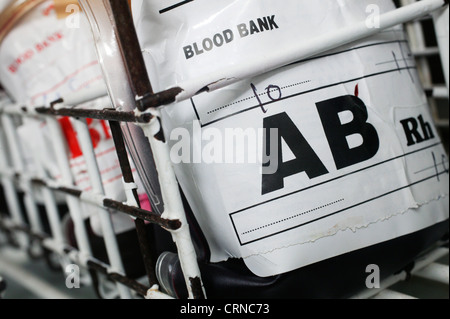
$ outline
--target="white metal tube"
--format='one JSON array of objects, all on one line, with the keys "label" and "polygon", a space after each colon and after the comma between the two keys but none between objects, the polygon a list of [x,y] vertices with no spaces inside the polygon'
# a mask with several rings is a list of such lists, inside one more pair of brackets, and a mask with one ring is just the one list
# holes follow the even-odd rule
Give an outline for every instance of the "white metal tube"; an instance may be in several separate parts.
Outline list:
[{"label": "white metal tube", "polygon": [[24,172],[24,165],[19,147],[16,140],[16,134],[14,125],[13,121],[9,115],[3,114],[1,118],[3,127],[4,129],[5,135],[11,156],[11,158],[15,171],[20,173]]},{"label": "white metal tube", "polygon": [[[22,215],[18,197],[14,183],[13,178],[11,174],[1,174],[1,181],[6,200],[6,203],[9,211],[14,222],[19,225],[23,225],[24,221]],[[2,127],[0,125],[0,172],[9,172],[13,171],[9,166],[9,160],[7,156],[7,150]],[[18,237],[19,245],[23,248],[27,247],[26,237],[24,235]]]},{"label": "white metal tube", "polygon": [[[412,51],[421,51],[426,48],[426,44],[424,35],[422,25],[420,21],[415,20],[407,24],[406,27],[409,37],[409,41]],[[429,66],[428,61],[426,57],[417,57],[417,61],[419,73],[421,77],[422,83],[426,86],[431,86],[432,84],[431,72]],[[416,0],[401,0],[402,6],[410,5],[416,2]]]},{"label": "white metal tube", "polygon": [[449,90],[449,6],[446,7],[433,13],[433,19],[435,27],[436,35],[440,51],[441,58],[443,69],[444,74],[447,86],[447,90]]},{"label": "white metal tube", "polygon": [[101,177],[93,147],[90,135],[88,126],[85,119],[75,119],[73,122],[74,126],[83,155],[86,164],[90,182],[94,193],[104,195],[105,193],[104,188]]},{"label": "white metal tube", "polygon": [[[105,195],[105,193],[98,164],[96,158],[88,127],[85,119],[74,120],[74,125],[86,164],[93,192],[100,195]],[[112,268],[118,273],[125,274],[124,268],[121,257],[110,214],[105,208],[98,208],[96,211],[99,215],[101,225],[105,244],[108,257]],[[129,289],[120,283],[117,283],[117,287],[122,298],[125,299],[131,299],[131,293]]]},{"label": "white metal tube", "polygon": [[16,104],[10,104],[3,107],[2,108],[2,112],[5,114],[14,115],[25,116],[23,115],[32,116],[39,116],[39,114],[35,112],[33,108],[31,108],[27,107],[25,110],[23,106]]},{"label": "white metal tube", "polygon": [[[13,163],[16,171],[22,174],[22,176],[26,176],[26,167],[24,158],[21,147],[21,142],[14,125],[12,118],[8,115],[4,114],[2,117],[2,123],[4,128],[10,151],[11,151]],[[42,222],[41,222],[31,182],[28,178],[23,178],[22,181],[25,195],[24,200],[25,206],[31,229],[36,232],[41,233],[43,232]]]},{"label": "white metal tube", "polygon": [[449,97],[449,92],[445,86],[435,86],[433,89],[433,96],[434,98],[443,99],[448,99]]},{"label": "white metal tube", "polygon": [[440,52],[438,47],[430,47],[419,50],[415,49],[412,50],[412,54],[416,57],[424,57],[437,56],[439,53]]},{"label": "white metal tube", "polygon": [[423,0],[416,3],[391,11],[380,16],[380,28],[368,28],[365,20],[350,26],[335,30],[323,35],[307,41],[295,41],[289,46],[271,48],[270,53],[264,55],[263,59],[254,58],[236,65],[230,66],[193,79],[177,84],[183,91],[176,98],[176,102],[188,99],[206,88],[211,91],[221,88],[244,79],[253,77],[262,73],[270,71],[300,60],[306,59],[324,52],[361,39],[377,34],[381,31],[412,20],[430,13],[444,6],[446,0]]},{"label": "white metal tube", "polygon": [[[62,137],[62,132],[57,119],[49,116],[46,121],[49,128],[55,155],[62,178],[62,184],[70,187],[74,185],[72,174],[67,156],[67,152],[64,141]],[[92,253],[86,229],[84,224],[84,220],[81,214],[82,212],[81,206],[79,200],[69,195],[66,198],[70,214],[73,220],[75,229],[75,234],[80,252],[87,258],[92,255]]]},{"label": "white metal tube", "polygon": [[447,265],[440,264],[436,263],[432,263],[423,269],[417,272],[415,275],[419,277],[449,285],[449,266]]},{"label": "white metal tube", "polygon": [[146,297],[145,295],[145,299],[162,300],[169,300],[174,299],[174,298],[166,294],[161,292],[158,285],[153,285],[148,291]]},{"label": "white metal tube", "polygon": [[5,277],[11,278],[25,288],[39,297],[45,299],[72,299],[72,297],[59,290],[55,288],[49,283],[45,281],[40,279],[34,274],[28,271],[23,267],[16,263],[9,262],[9,261],[3,258],[0,258],[0,270]]},{"label": "white metal tube", "polygon": [[[163,218],[180,220],[182,225],[180,229],[171,232],[173,238],[177,246],[181,267],[186,281],[186,285],[188,289],[189,298],[193,298],[193,294],[189,278],[199,278],[201,281],[201,276],[196,254],[191,237],[187,220],[185,215],[180,193],[170,157],[168,144],[156,139],[154,136],[162,129],[160,123],[159,119],[161,115],[159,110],[150,110],[155,117],[147,124],[142,126],[145,134],[149,140],[152,149],[159,180],[164,206]],[[206,296],[203,286],[202,287],[204,295]]]},{"label": "white metal tube", "polygon": [[373,297],[372,299],[417,299],[417,298],[412,296],[395,291],[389,289],[385,289]]},{"label": "white metal tube", "polygon": [[[57,242],[61,248],[65,243],[62,226],[56,202],[54,193],[47,187],[41,187],[41,191],[49,222],[51,231],[55,241]],[[40,160],[36,159],[34,162],[38,178],[45,180],[46,176],[45,170]]]},{"label": "white metal tube", "polygon": [[22,216],[20,212],[20,206],[15,187],[13,181],[8,177],[2,176],[2,179],[1,179],[4,190],[8,208],[11,214],[11,216],[15,223],[21,225],[25,224]]},{"label": "white metal tube", "polygon": [[47,213],[52,234],[52,235],[57,243],[64,246],[65,241],[63,233],[62,226],[59,216],[59,214],[54,194],[49,188],[42,188],[42,192],[44,203]]},{"label": "white metal tube", "polygon": [[[409,42],[412,52],[420,52],[426,49],[426,43],[422,25],[422,24],[419,18],[406,24],[406,29],[408,34]],[[429,64],[427,56],[420,56],[414,55],[416,61],[418,73],[422,84],[425,87],[432,87],[433,83]],[[429,105],[434,117],[434,118],[438,118],[439,113],[437,109],[436,101],[433,99],[429,99]],[[416,0],[400,0],[401,4],[405,6],[416,2]]]}]

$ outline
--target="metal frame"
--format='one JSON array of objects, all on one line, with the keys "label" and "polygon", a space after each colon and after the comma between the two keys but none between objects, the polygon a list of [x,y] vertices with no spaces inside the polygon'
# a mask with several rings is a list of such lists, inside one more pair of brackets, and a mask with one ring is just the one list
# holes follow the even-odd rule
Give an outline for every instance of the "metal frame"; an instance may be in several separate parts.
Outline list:
[{"label": "metal frame", "polygon": [[376,299],[415,299],[417,298],[392,289],[395,284],[403,281],[410,280],[412,276],[424,278],[432,282],[440,283],[449,286],[449,266],[436,262],[441,258],[448,256],[449,252],[448,248],[441,246],[437,246],[425,254],[419,257],[414,263],[410,269],[406,269],[389,277],[380,283],[380,287],[376,289],[368,289],[354,296],[353,299],[367,299],[371,298]]},{"label": "metal frame", "polygon": [[[169,156],[168,146],[161,135],[159,107],[189,98],[200,93],[217,89],[263,72],[258,61],[248,61],[231,69],[216,72],[158,93],[154,93],[147,75],[128,6],[125,0],[103,1],[104,9],[112,14],[111,27],[121,25],[116,29],[118,42],[123,58],[123,65],[131,90],[136,99],[132,111],[120,111],[109,108],[94,110],[78,109],[77,105],[111,93],[104,85],[77,95],[65,97],[46,106],[35,108],[30,106],[14,105],[6,98],[0,99],[0,149],[6,151],[0,151],[0,176],[11,218],[0,215],[0,232],[11,235],[9,242],[41,258],[47,250],[76,263],[85,269],[103,274],[116,283],[120,298],[133,298],[133,292],[150,299],[171,298],[159,290],[154,267],[156,260],[149,243],[144,240],[145,234],[144,221],[159,225],[171,233],[177,247],[190,298],[201,299],[206,297],[178,186]],[[404,7],[382,15],[379,29],[368,29],[364,22],[328,34],[307,43],[299,43],[271,54],[264,62],[264,72],[278,68],[295,61],[305,59],[350,42],[367,37],[390,27],[418,19],[428,14],[433,14],[447,83],[447,99],[448,92],[448,0],[423,0],[419,2],[404,0]],[[119,125],[120,121],[140,126],[146,134],[154,154],[157,171],[166,173],[158,175],[165,207],[164,215],[160,215],[141,209],[138,204],[136,188],[131,172],[123,136]],[[85,118],[99,119],[109,121],[121,167],[127,199],[126,204],[105,196],[98,167],[86,123]],[[59,182],[48,178],[39,161],[35,161],[37,174],[27,171],[15,124],[16,117],[32,117],[44,120],[51,131],[53,152],[63,179]],[[148,286],[126,277],[110,217],[107,209],[113,209],[134,217],[147,272]],[[75,186],[68,159],[65,154],[65,142],[56,118],[58,116],[77,118],[75,127],[88,168],[93,188],[93,192],[83,192]],[[100,219],[110,264],[106,264],[93,257],[80,207],[81,202],[89,203],[100,208]],[[54,192],[59,192],[65,196],[75,227],[78,250],[68,246],[64,240]],[[53,236],[44,233],[36,205],[35,187],[41,189]],[[444,254],[448,254],[448,249],[436,248],[414,270],[424,269],[419,274],[436,273],[433,262]],[[23,190],[29,224],[24,223],[16,190]],[[90,20],[95,17],[94,1],[80,0]],[[406,276],[401,273],[382,284],[385,289]],[[422,50],[421,56],[428,52],[423,48],[419,33],[414,50]],[[433,96],[438,97],[446,92],[444,88],[433,88]],[[355,297],[370,298],[374,292],[367,292]],[[418,61],[426,75],[427,65]],[[386,297],[396,297],[393,293],[387,295],[388,290],[384,290]],[[408,30],[417,28],[416,21]],[[425,85],[431,87],[431,83],[425,80]],[[34,253],[36,241],[38,252]]]},{"label": "metal frame", "polygon": [[[426,22],[435,25],[434,28],[438,30],[446,27],[437,24],[439,17],[435,15],[433,16],[429,15],[419,19],[408,22],[405,28],[408,35],[410,45],[417,64],[420,78],[423,86],[427,94],[429,103],[437,128],[441,130],[448,130],[449,126],[448,118],[442,117],[442,110],[439,109],[440,104],[448,106],[449,95],[448,86],[448,47],[444,48],[445,44],[441,44],[441,48],[447,51],[447,56],[443,55],[440,60],[443,61],[443,72],[447,71],[444,75],[447,83],[434,83],[432,75],[432,69],[430,66],[430,58],[437,58],[440,54],[440,46],[431,46],[427,43],[423,24]],[[403,6],[413,4],[417,0],[400,0]],[[439,24],[444,22],[443,20]]]}]

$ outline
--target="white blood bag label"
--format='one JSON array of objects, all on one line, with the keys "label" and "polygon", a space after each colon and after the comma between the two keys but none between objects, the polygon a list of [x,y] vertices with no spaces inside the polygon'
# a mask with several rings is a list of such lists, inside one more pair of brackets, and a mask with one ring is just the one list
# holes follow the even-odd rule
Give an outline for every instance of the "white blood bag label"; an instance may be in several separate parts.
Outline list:
[{"label": "white blood bag label", "polygon": [[[240,82],[219,90],[196,95],[192,99],[165,107],[163,122],[174,155],[188,148],[191,156],[179,156],[175,164],[177,177],[209,244],[212,263],[232,258],[243,258],[250,270],[261,277],[287,272],[332,257],[409,234],[448,219],[448,158],[434,126],[403,29],[396,27],[369,38]],[[162,90],[213,71],[258,58],[264,71],[264,53],[281,48],[290,41],[302,41],[367,18],[366,8],[371,1],[282,1],[222,1],[214,2],[198,0],[171,7],[165,1],[137,2],[133,9],[139,37],[153,85]],[[395,8],[391,1],[378,1],[382,13]],[[191,148],[180,147],[185,136],[191,137]],[[230,151],[234,160],[226,161]]]},{"label": "white blood bag label", "polygon": [[184,46],[183,49],[187,60],[193,57],[210,51],[214,49],[230,43],[235,40],[235,35],[239,35],[240,38],[251,36],[262,32],[274,30],[279,28],[275,20],[275,15],[265,17],[259,18],[255,20],[251,20],[247,23],[241,23],[236,26],[234,31],[231,29],[227,29],[211,37],[207,37],[199,42],[195,42],[191,45]]}]

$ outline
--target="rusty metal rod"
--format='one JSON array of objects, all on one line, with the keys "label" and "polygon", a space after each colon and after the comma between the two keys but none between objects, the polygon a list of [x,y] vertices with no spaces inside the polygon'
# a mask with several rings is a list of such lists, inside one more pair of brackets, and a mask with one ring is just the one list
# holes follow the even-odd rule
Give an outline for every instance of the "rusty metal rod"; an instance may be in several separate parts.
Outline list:
[{"label": "rusty metal rod", "polygon": [[[156,275],[156,251],[154,243],[149,241],[149,238],[153,238],[150,229],[146,227],[144,221],[138,217],[135,221],[135,225],[141,252],[149,282],[150,287],[158,283]],[[109,123],[121,169],[124,182],[134,184],[134,179],[125,144],[121,128],[120,123],[111,121]],[[140,205],[137,189],[132,189],[134,200],[139,207]]]},{"label": "rusty metal rod", "polygon": [[150,108],[155,108],[161,106],[170,104],[176,102],[176,96],[183,91],[180,87],[174,87],[154,94],[150,94],[144,95],[141,99],[137,99],[136,103],[139,110],[142,111],[148,110]]},{"label": "rusty metal rod", "polygon": [[41,242],[47,238],[50,237],[46,234],[33,232],[29,226],[27,225],[15,225],[9,226],[5,224],[1,219],[0,222],[0,230],[5,231],[19,231],[24,233],[30,236],[32,239],[37,240]]},{"label": "rusty metal rod", "polygon": [[[109,0],[110,6],[116,26],[117,26],[116,30],[118,39],[130,84],[133,91],[133,96],[145,96],[153,93],[153,91],[142,54],[137,34],[134,25],[130,9],[126,0]],[[136,106],[140,111],[144,111],[138,103]]]},{"label": "rusty metal rod", "polygon": [[125,213],[134,217],[142,219],[170,230],[178,230],[181,226],[181,222],[178,220],[171,220],[162,218],[158,215],[153,213],[133,206],[129,206],[120,202],[113,200],[109,199],[105,199],[103,202],[105,207],[117,210],[123,213]]},{"label": "rusty metal rod", "polygon": [[87,261],[87,264],[89,268],[105,275],[111,280],[122,284],[135,291],[141,295],[145,297],[149,288],[142,284],[130,278],[114,272],[110,273],[106,267],[101,263],[92,259]]},{"label": "rusty metal rod", "polygon": [[[160,226],[169,230],[178,230],[181,226],[181,222],[178,220],[171,220],[163,218],[159,215],[149,211],[134,206],[130,206],[121,202],[116,201],[111,199],[105,198],[103,201],[103,207],[113,209],[118,211],[129,215],[149,222]],[[80,198],[83,193],[81,190],[73,188],[48,185],[46,181],[36,178],[32,178],[32,183],[47,187],[55,191],[59,192],[79,198]],[[19,173],[17,177],[21,177]]]},{"label": "rusty metal rod", "polygon": [[35,109],[37,113],[45,115],[62,116],[85,118],[98,119],[96,120],[118,121],[122,122],[143,123],[148,123],[152,119],[152,115],[147,113],[139,115],[137,115],[133,112],[129,112],[117,111],[113,109],[93,110],[83,109],[67,108],[55,109],[51,107],[40,107]]},{"label": "rusty metal rod", "polygon": [[189,281],[192,289],[193,297],[193,298],[198,300],[199,299],[201,300],[206,299],[204,292],[203,292],[201,279],[198,277],[194,277],[196,278],[189,278]]}]

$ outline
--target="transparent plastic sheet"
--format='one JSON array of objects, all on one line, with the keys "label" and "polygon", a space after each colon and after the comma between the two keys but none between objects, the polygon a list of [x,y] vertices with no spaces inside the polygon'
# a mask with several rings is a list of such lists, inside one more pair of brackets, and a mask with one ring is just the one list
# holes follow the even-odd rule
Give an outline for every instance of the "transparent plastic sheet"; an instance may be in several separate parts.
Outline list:
[{"label": "transparent plastic sheet", "polygon": [[34,9],[34,8],[42,3],[47,0],[34,0],[30,1],[18,0],[4,0],[0,5],[0,43],[3,39],[14,26],[16,22],[26,15],[27,15],[29,11]]},{"label": "transparent plastic sheet", "polygon": [[[51,102],[70,94],[81,94],[84,90],[103,84],[103,76],[98,62],[94,44],[88,23],[80,11],[74,11],[72,15],[78,14],[77,18],[70,19],[58,19],[53,1],[36,1],[40,2],[25,14],[4,37],[0,47],[1,66],[0,71],[0,81],[17,105],[36,107],[48,106]],[[113,140],[106,121],[87,120],[101,175],[106,196],[122,201],[126,200],[120,167],[116,154]],[[30,171],[34,170],[32,164],[34,160],[39,160],[52,178],[61,179],[56,160],[52,157],[50,133],[43,120],[24,118],[24,122],[17,130],[27,148],[22,151],[27,158]],[[72,173],[77,187],[83,191],[91,191],[91,185],[79,142],[77,139],[73,119],[59,117],[59,122],[67,143]],[[122,233],[135,227],[132,219],[122,214],[112,214],[117,233]],[[85,218],[90,218],[93,229],[98,235],[102,233],[95,207],[83,203]],[[111,103],[107,96],[76,107],[91,109],[108,107]],[[136,183],[141,183],[136,174]]]},{"label": "transparent plastic sheet", "polygon": [[[104,1],[98,1],[80,0],[79,3],[83,8],[90,22],[92,29],[98,54],[100,58],[100,64],[108,87],[108,91],[113,105],[116,110],[129,111],[134,111],[136,98],[128,82],[123,79],[127,79],[127,73],[116,37],[116,28],[109,5]],[[163,202],[151,149],[147,138],[138,126],[131,124],[122,123],[121,126],[127,146],[140,177],[143,187],[147,194],[153,211],[162,214],[164,210]]]},{"label": "transparent plastic sheet", "polygon": [[[434,127],[403,29],[399,26],[377,35],[245,81],[163,108],[163,125],[170,144],[177,177],[211,249],[211,262],[220,262],[232,257],[243,258],[250,270],[260,276],[269,276],[286,272],[332,257],[411,233],[448,219],[448,159]],[[133,1],[133,15],[148,71],[156,92],[238,64],[249,59],[258,59],[263,70],[265,51],[281,50],[293,41],[304,41],[365,20],[372,24],[373,1],[285,1],[277,3],[270,1],[187,1]],[[270,149],[268,139],[278,156],[268,157],[279,166],[265,175],[262,154]],[[382,13],[395,9],[392,1],[377,1],[375,9]],[[225,139],[243,138],[247,149]],[[280,135],[269,133],[274,127]]]},{"label": "transparent plastic sheet", "polygon": [[0,12],[4,10],[12,1],[10,1],[4,0],[6,1],[2,1],[0,4]]}]

